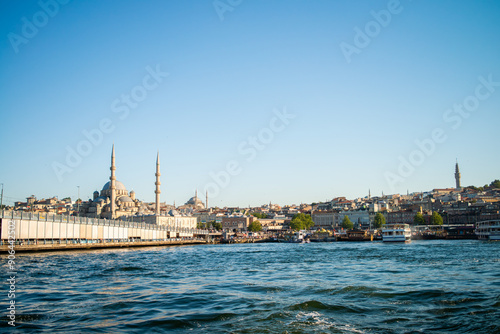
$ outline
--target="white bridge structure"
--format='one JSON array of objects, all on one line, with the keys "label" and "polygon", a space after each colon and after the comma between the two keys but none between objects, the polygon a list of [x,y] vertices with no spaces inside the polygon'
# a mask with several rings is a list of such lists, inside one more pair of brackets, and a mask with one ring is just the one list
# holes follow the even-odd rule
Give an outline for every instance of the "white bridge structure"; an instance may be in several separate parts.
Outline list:
[{"label": "white bridge structure", "polygon": [[[9,231],[15,230],[15,238],[17,242],[26,243],[85,243],[157,241],[167,241],[182,238],[198,238],[208,239],[209,235],[208,230],[166,225],[160,225],[143,222],[131,222],[120,220],[112,220],[44,213],[34,213],[19,211],[0,211],[0,242],[3,246],[9,238]],[[12,231],[10,235],[12,240]]]}]

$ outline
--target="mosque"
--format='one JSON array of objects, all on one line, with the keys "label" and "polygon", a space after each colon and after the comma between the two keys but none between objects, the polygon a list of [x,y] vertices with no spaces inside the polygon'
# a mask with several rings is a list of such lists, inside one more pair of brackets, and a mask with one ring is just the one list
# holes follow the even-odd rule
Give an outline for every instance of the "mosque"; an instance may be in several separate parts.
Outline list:
[{"label": "mosque", "polygon": [[[161,212],[160,195],[161,192],[160,187],[160,169],[159,152],[157,155],[156,164],[155,201],[154,206],[148,204],[137,199],[134,190],[128,192],[124,184],[116,179],[115,150],[113,144],[111,156],[110,179],[103,187],[100,193],[96,190],[93,194],[93,200],[83,203],[80,209],[80,215],[94,218],[119,219],[162,225],[167,225],[190,228],[196,228],[197,218],[176,212],[175,207],[166,214]],[[193,208],[199,208],[204,206],[196,196],[190,199],[187,204],[193,201]]]}]

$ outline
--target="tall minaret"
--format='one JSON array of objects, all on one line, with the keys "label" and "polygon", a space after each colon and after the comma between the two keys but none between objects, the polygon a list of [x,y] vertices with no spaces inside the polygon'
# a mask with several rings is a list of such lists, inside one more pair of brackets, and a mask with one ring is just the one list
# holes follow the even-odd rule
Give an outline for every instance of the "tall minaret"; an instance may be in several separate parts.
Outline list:
[{"label": "tall minaret", "polygon": [[155,213],[156,215],[160,215],[160,192],[161,194],[160,185],[160,167],[159,156],[159,152],[157,153],[156,166],[156,174],[155,172],[156,179],[156,183],[155,181],[156,188],[155,192],[156,196],[155,209]]},{"label": "tall minaret", "polygon": [[110,219],[114,219],[115,217],[116,205],[116,179],[115,172],[116,168],[115,163],[115,154],[114,145],[113,143],[112,150],[111,160],[111,164],[110,171],[111,169],[110,184],[110,192],[111,190],[110,199],[110,205],[111,203],[110,211],[111,209]]},{"label": "tall minaret", "polygon": [[459,169],[458,162],[457,160],[455,168],[455,172],[456,188],[459,189],[461,188],[460,180],[461,176]]},{"label": "tall minaret", "polygon": [[208,209],[208,192],[206,189],[206,209]]}]

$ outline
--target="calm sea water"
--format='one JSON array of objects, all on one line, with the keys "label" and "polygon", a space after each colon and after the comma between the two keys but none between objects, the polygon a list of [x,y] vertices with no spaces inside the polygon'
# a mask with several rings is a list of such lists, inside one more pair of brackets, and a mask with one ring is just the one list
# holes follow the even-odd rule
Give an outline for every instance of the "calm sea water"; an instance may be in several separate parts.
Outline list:
[{"label": "calm sea water", "polygon": [[[76,333],[88,332],[103,333],[187,333],[414,333],[419,332],[500,333],[500,242],[460,241],[414,241],[408,244],[385,244],[380,242],[345,243],[211,245],[138,249],[64,252],[29,255],[18,254],[17,332]],[[7,329],[5,320],[0,328]]]}]

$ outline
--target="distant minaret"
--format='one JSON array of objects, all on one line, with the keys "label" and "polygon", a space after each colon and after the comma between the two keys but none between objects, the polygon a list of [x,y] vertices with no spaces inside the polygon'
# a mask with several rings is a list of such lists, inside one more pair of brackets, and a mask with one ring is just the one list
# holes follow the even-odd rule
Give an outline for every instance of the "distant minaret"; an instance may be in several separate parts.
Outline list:
[{"label": "distant minaret", "polygon": [[369,192],[368,199],[371,199],[371,191],[369,188]]},{"label": "distant minaret", "polygon": [[208,209],[208,192],[206,189],[206,209]]},{"label": "distant minaret", "polygon": [[160,215],[160,192],[161,194],[160,185],[160,167],[159,156],[159,152],[157,153],[156,166],[156,174],[155,172],[156,179],[156,183],[155,181],[156,188],[155,192],[156,196],[155,209],[155,213],[156,215]]},{"label": "distant minaret", "polygon": [[457,160],[455,168],[455,172],[456,188],[459,189],[461,188],[460,180],[461,176],[459,169],[458,162]]},{"label": "distant minaret", "polygon": [[115,184],[116,179],[115,172],[116,168],[115,163],[115,156],[114,143],[112,147],[111,165],[110,170],[111,170],[110,183],[110,189],[111,193],[110,198],[111,206],[110,208],[111,212],[110,219],[114,219],[115,217],[116,205],[116,182]]}]

